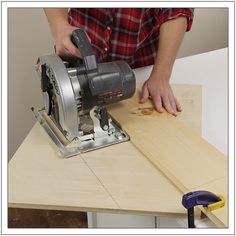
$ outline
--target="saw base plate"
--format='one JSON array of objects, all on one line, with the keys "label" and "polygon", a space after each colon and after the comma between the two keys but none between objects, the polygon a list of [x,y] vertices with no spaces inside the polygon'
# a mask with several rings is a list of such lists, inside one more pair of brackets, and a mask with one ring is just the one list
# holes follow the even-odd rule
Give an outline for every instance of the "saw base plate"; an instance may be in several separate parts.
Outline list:
[{"label": "saw base plate", "polygon": [[124,131],[112,120],[110,124],[112,127],[113,132],[109,135],[107,131],[103,131],[100,127],[96,126],[94,128],[95,133],[92,138],[85,140],[81,141],[79,136],[71,142],[69,142],[59,129],[54,123],[51,119],[46,113],[45,108],[39,109],[41,110],[35,111],[33,107],[32,110],[37,120],[44,129],[59,152],[59,156],[64,157],[69,157],[73,156],[105,147],[119,143],[127,141],[130,139],[129,135]]}]

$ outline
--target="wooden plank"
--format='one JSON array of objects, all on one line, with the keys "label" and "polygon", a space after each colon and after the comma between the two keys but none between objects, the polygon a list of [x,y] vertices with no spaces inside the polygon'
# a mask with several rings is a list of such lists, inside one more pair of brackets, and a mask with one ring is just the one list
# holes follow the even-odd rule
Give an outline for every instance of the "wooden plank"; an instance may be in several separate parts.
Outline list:
[{"label": "wooden plank", "polygon": [[[212,183],[218,179],[225,178],[227,175],[227,159],[224,155],[203,139],[196,133],[172,116],[166,113],[160,114],[154,110],[151,102],[144,104],[138,104],[139,94],[138,91],[133,98],[114,105],[108,110],[112,116],[131,137],[131,142],[161,171],[184,193],[188,192],[192,189]],[[221,214],[219,221],[223,222],[223,226],[227,226],[227,205],[219,211],[224,211],[224,214]],[[207,214],[217,217],[217,210]],[[214,186],[214,192],[218,192],[218,187]],[[223,184],[227,187],[227,181]],[[149,108],[149,112],[145,111]],[[219,222],[215,221],[216,225]]]},{"label": "wooden plank", "polygon": [[202,87],[199,85],[188,85],[180,84],[178,85],[173,85],[171,86],[173,91],[175,95],[178,99],[182,107],[182,112],[178,114],[177,119],[184,123],[187,126],[192,130],[196,132],[200,135],[201,135],[202,131],[202,101]]},{"label": "wooden plank", "polygon": [[[181,204],[182,193],[158,170],[129,142],[119,144],[67,159],[62,159],[57,156],[55,150],[46,134],[37,123],[27,137],[12,159],[9,164],[9,206],[15,207],[62,210],[85,211],[114,212],[119,212],[131,214],[185,214],[185,210]],[[200,98],[201,90],[201,86],[174,86],[175,92],[179,94],[179,98],[185,109],[186,114],[192,114],[193,119],[189,115],[186,120],[184,112],[182,118],[190,125],[194,124],[198,133],[201,122]],[[191,106],[188,107],[189,99],[192,99]]]}]

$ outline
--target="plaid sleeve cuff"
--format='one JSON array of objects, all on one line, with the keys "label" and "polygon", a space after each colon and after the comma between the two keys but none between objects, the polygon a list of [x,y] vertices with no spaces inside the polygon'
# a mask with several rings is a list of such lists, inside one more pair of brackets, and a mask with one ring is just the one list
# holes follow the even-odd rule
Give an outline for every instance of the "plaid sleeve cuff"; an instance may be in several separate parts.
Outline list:
[{"label": "plaid sleeve cuff", "polygon": [[186,31],[189,31],[191,28],[193,20],[194,13],[194,9],[192,8],[163,8],[159,11],[157,11],[157,16],[156,14],[157,20],[159,27],[165,22],[169,20],[175,19],[179,17],[183,16],[187,18],[187,26]]}]

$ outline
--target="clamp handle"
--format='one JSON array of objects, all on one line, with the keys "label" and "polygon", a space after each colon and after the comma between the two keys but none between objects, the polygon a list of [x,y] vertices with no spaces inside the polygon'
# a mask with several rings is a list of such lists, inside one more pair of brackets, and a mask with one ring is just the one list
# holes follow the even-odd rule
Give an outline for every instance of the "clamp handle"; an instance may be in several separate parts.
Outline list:
[{"label": "clamp handle", "polygon": [[197,191],[193,192],[190,192],[186,194],[183,195],[182,200],[182,205],[187,209],[188,215],[188,227],[191,228],[195,228],[194,219],[194,207],[198,205],[202,205],[203,206],[207,209],[205,210],[213,210],[224,206],[224,199],[223,197],[219,195],[215,195],[214,193],[207,191]]},{"label": "clamp handle", "polygon": [[196,192],[191,192],[184,195],[183,194],[182,202],[183,206],[187,209],[191,208],[198,205],[208,206],[208,205],[221,201],[221,200],[218,196],[211,192],[207,191],[194,191]]},{"label": "clamp handle", "polygon": [[96,59],[92,49],[91,45],[87,36],[85,32],[81,29],[77,29],[72,32],[71,40],[75,46],[79,49],[84,63],[85,68],[87,72],[96,72],[98,68],[97,67]]}]

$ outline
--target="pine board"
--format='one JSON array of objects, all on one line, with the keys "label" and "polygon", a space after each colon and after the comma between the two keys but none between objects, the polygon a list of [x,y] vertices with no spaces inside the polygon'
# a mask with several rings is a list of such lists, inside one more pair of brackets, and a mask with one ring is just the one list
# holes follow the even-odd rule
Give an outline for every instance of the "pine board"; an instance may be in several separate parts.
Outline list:
[{"label": "pine board", "polygon": [[[161,115],[155,111],[151,102],[144,104],[138,104],[139,92],[136,92],[135,96],[130,99],[114,105],[110,107],[109,112],[112,116],[131,137],[131,141],[139,151],[151,161],[157,169],[161,171],[165,175],[184,193],[188,192],[193,189],[198,189],[207,184],[210,186],[217,180],[224,179],[224,186],[227,186],[227,158],[215,148],[203,139],[199,135],[174,117],[165,112]],[[218,218],[214,222],[220,226],[227,226],[227,205],[223,208],[207,214],[212,215],[211,219]],[[221,192],[221,187],[214,186],[214,192]],[[225,191],[225,198],[227,198],[227,191]]]}]

